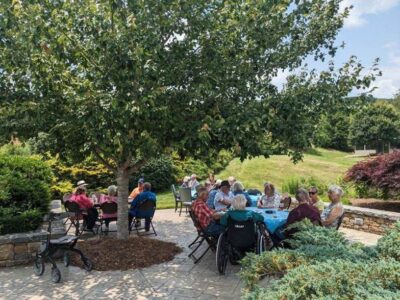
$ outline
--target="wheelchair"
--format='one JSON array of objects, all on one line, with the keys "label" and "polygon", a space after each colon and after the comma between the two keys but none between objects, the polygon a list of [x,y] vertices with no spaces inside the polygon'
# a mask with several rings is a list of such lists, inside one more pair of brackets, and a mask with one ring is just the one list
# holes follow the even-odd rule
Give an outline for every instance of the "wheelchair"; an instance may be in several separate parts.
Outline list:
[{"label": "wheelchair", "polygon": [[246,252],[255,252],[256,254],[260,254],[271,249],[272,247],[272,241],[266,228],[263,222],[259,222],[255,223],[254,220],[250,219],[243,221],[236,221],[229,217],[226,230],[220,234],[217,244],[216,257],[216,264],[219,274],[224,275],[227,265],[228,260],[233,265],[237,265],[241,259],[245,256]]},{"label": "wheelchair", "polygon": [[63,262],[66,268],[70,263],[70,252],[78,253],[84,265],[85,270],[90,271],[93,269],[93,265],[92,261],[83,254],[80,250],[75,248],[78,238],[77,236],[67,235],[61,237],[56,239],[51,239],[51,222],[61,217],[58,214],[50,213],[48,217],[48,231],[49,233],[46,240],[43,240],[39,250],[35,257],[34,264],[34,273],[38,276],[44,275],[45,267],[45,262],[48,261],[52,264],[51,274],[51,278],[54,283],[60,282],[61,278],[61,273],[53,257],[57,251],[62,251],[63,255]]}]

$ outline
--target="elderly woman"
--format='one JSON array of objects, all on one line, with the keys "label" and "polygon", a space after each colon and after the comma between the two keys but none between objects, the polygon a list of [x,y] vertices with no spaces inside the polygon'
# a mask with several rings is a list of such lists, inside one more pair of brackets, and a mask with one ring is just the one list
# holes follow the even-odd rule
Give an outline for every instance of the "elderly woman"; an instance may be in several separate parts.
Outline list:
[{"label": "elderly woman", "polygon": [[344,210],[343,206],[341,202],[341,198],[344,193],[341,187],[335,185],[331,185],[328,190],[328,197],[331,202],[328,207],[325,208],[321,215],[322,225],[328,228],[332,228],[336,229],[340,218],[344,214]]},{"label": "elderly woman", "polygon": [[244,192],[244,187],[241,182],[237,181],[233,184],[232,191],[234,196],[239,195],[243,195],[247,201],[246,206],[250,207],[252,203],[251,199],[249,195],[245,190]]},{"label": "elderly woman", "polygon": [[79,207],[87,212],[87,214],[84,214],[84,221],[85,219],[87,229],[92,230],[94,226],[98,216],[98,213],[96,208],[94,208],[94,205],[91,199],[86,196],[86,187],[82,185],[77,187],[75,193],[71,196],[70,201],[75,202],[79,205]]},{"label": "elderly woman", "polygon": [[268,182],[264,184],[264,195],[260,197],[257,203],[258,208],[273,208],[278,209],[280,205],[281,199],[281,198],[280,194],[275,191],[275,186],[271,183]]},{"label": "elderly woman", "polygon": [[[107,188],[107,195],[102,195],[102,197],[100,199],[100,204],[107,203],[117,203],[117,186],[113,185],[112,185]],[[103,213],[102,216],[105,219],[113,218],[117,218],[117,213],[113,214],[109,214]],[[107,220],[105,221],[107,228],[108,226],[108,221]]]},{"label": "elderly woman", "polygon": [[264,219],[262,215],[253,211],[246,210],[246,205],[247,201],[244,195],[240,194],[233,197],[232,206],[233,210],[229,210],[221,217],[220,222],[221,225],[227,226],[228,218],[229,217],[236,221],[244,221],[249,219],[250,218],[254,220],[254,222],[262,222]]}]

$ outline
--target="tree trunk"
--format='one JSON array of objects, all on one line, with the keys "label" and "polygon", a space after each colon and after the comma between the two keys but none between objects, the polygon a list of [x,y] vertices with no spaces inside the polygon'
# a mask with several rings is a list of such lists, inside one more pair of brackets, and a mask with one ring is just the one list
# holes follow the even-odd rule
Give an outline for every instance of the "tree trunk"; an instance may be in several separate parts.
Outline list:
[{"label": "tree trunk", "polygon": [[129,235],[128,228],[128,207],[129,185],[129,175],[126,169],[119,167],[117,173],[118,200],[118,216],[117,227],[118,225],[117,235],[118,239],[128,239]]}]

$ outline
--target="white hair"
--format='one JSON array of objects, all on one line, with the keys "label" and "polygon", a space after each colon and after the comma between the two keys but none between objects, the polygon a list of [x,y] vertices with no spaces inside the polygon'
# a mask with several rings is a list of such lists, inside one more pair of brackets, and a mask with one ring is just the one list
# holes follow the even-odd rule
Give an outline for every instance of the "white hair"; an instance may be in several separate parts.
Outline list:
[{"label": "white hair", "polygon": [[343,190],[340,186],[336,185],[330,185],[328,189],[328,193],[333,193],[337,195],[342,196],[344,195],[344,191]]},{"label": "white hair", "polygon": [[112,185],[108,187],[107,190],[109,196],[115,196],[117,193],[117,186],[113,185]]},{"label": "white hair", "polygon": [[240,192],[244,190],[244,187],[242,183],[238,181],[236,181],[233,185],[232,190],[233,188],[233,192]]},{"label": "white hair", "polygon": [[234,197],[232,202],[232,206],[234,210],[245,210],[247,201],[244,195],[240,194]]}]

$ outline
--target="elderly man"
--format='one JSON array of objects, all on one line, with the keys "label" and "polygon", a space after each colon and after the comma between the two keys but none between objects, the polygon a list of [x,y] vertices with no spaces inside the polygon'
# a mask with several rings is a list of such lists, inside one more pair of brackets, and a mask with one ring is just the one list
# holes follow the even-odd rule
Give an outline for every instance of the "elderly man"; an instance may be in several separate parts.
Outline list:
[{"label": "elderly man", "polygon": [[233,194],[230,190],[230,186],[228,181],[224,180],[223,182],[222,180],[220,187],[219,192],[216,193],[214,200],[214,206],[216,210],[225,210],[230,206],[234,196]]},{"label": "elderly man", "polygon": [[214,204],[215,197],[216,195],[219,191],[220,186],[222,181],[219,178],[215,183],[213,187],[209,192],[207,202],[207,206],[212,209],[215,209]]},{"label": "elderly man", "polygon": [[225,227],[221,225],[216,221],[220,219],[221,215],[208,207],[206,203],[208,196],[208,190],[204,187],[200,187],[198,190],[198,195],[196,200],[192,204],[192,209],[195,215],[198,220],[201,227],[209,234],[213,236],[218,237],[220,233],[224,231]]},{"label": "elderly man", "polygon": [[318,189],[315,187],[311,187],[309,190],[310,204],[316,208],[317,208],[321,214],[324,209],[324,205],[323,201],[321,201],[318,195]]},{"label": "elderly man", "polygon": [[[137,196],[135,198],[131,203],[131,205],[129,213],[129,224],[131,224],[133,217],[137,217],[137,213],[138,211],[139,205],[145,201],[151,201],[156,202],[156,197],[155,193],[151,192],[151,184],[147,182],[143,184],[143,191]],[[145,231],[149,231],[150,227],[150,219],[153,215],[153,211],[148,211],[150,212],[144,212],[141,216],[140,214],[140,218],[145,218]],[[138,225],[138,223],[134,226],[139,226],[140,222]]]},{"label": "elderly man", "polygon": [[336,185],[331,185],[328,190],[328,196],[331,203],[326,207],[321,215],[323,225],[328,228],[337,228],[340,219],[344,212],[343,206],[341,202],[341,199],[344,193],[343,189]]},{"label": "elderly man", "polygon": [[139,194],[143,192],[144,188],[144,180],[145,179],[141,178],[138,180],[138,184],[137,186],[131,193],[128,198],[128,201],[129,203],[136,198]]}]

